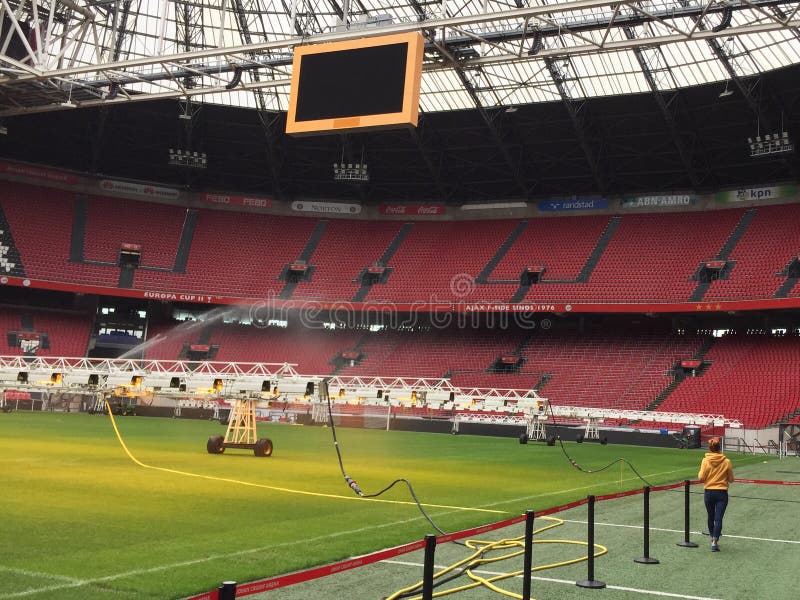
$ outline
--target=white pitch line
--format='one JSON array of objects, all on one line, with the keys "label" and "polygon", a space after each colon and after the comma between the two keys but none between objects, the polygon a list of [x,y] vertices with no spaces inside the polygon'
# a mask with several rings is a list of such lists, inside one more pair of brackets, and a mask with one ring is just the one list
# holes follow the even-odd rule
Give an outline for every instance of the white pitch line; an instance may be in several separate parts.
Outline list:
[{"label": "white pitch line", "polygon": [[[711,597],[688,595],[661,591],[627,587],[623,586],[607,585],[606,589],[625,591],[648,595],[683,599],[686,600],[722,600]],[[565,584],[575,586],[575,581],[547,577],[533,576],[530,579],[546,582]],[[381,563],[395,564],[405,566],[411,566],[417,568],[422,568],[424,564],[404,561],[390,560],[385,560]],[[502,575],[506,575],[509,573],[483,570],[473,570],[476,574],[493,576]],[[447,568],[436,564],[435,568],[440,569]],[[522,578],[521,574],[514,577],[517,578]]]},{"label": "white pitch line", "polygon": [[68,583],[82,583],[84,580],[62,575],[46,573],[34,571],[1,565],[0,566],[0,570],[12,573],[15,573],[31,577],[45,577],[51,579],[61,580]]},{"label": "white pitch line", "polygon": [[[248,549],[165,565],[131,571],[103,577],[83,580],[45,573],[25,572],[27,574],[44,578],[62,578],[69,582],[61,586],[55,585],[42,588],[32,588],[5,596],[7,598],[13,598],[29,596],[40,593],[90,585],[96,583],[111,581],[128,577],[199,564],[206,562],[265,551],[265,550],[324,540],[354,533],[359,533],[371,530],[412,522],[422,517],[415,518],[348,531],[334,533],[305,540],[298,540],[281,544]],[[521,501],[584,490],[592,489],[595,485],[588,485],[569,489],[532,495],[521,498],[487,504],[479,508],[488,508]],[[675,473],[685,469],[678,469],[646,475],[650,477]],[[635,481],[639,477],[630,477],[620,481]],[[11,569],[0,564],[0,568]],[[448,511],[440,514],[448,514],[454,511]]]},{"label": "white pitch line", "polygon": [[[538,498],[541,498],[579,491],[590,490],[600,485],[606,485],[597,483],[589,485],[541,493],[508,500],[499,501],[481,506],[480,508],[492,508],[506,504],[515,503]],[[686,469],[677,469],[655,473],[649,473],[644,477],[652,477],[672,474],[678,472],[685,472]],[[641,481],[641,477],[634,476],[619,480],[620,482]]]},{"label": "white pitch line", "polygon": [[55,579],[64,579],[66,583],[36,588],[29,588],[22,591],[4,595],[3,598],[20,598],[37,594],[90,585],[97,583],[108,582],[129,577],[194,565],[212,561],[288,547],[300,544],[308,544],[353,534],[357,534],[379,529],[406,524],[424,518],[420,516],[407,519],[345,531],[338,532],[316,537],[247,549],[190,560],[141,569],[100,577],[82,580],[43,572],[26,571],[0,565],[0,569],[19,572],[26,575]]},{"label": "white pitch line", "polygon": [[57,591],[62,591],[67,589],[76,588],[88,585],[92,583],[91,579],[83,581],[76,581],[72,583],[36,588],[30,588],[21,592],[14,593],[3,596],[6,598],[11,598],[24,597],[42,593],[45,593]]},{"label": "white pitch line", "polygon": [[[747,540],[791,544],[800,544],[800,540],[790,540],[767,538],[729,534],[725,533],[722,537]],[[623,528],[644,529],[641,525],[620,524],[595,522],[596,526],[616,527]],[[684,530],[679,530],[663,528],[650,527],[650,530],[657,531],[675,533],[684,533]],[[580,524],[587,524],[587,520],[579,520],[561,519],[566,522]],[[699,535],[703,535],[695,530],[694,534]]]}]

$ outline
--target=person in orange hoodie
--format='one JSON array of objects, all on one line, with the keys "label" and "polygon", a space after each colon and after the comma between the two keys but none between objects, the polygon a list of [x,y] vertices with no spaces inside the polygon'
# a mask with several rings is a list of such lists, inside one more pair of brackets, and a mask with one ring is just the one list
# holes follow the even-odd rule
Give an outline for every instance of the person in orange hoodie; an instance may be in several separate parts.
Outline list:
[{"label": "person in orange hoodie", "polygon": [[720,439],[715,437],[708,441],[708,451],[705,455],[701,464],[698,479],[704,483],[704,501],[708,516],[708,530],[711,537],[711,551],[719,552],[718,541],[722,531],[722,522],[728,503],[728,486],[734,480],[734,476],[731,462],[721,451]]}]

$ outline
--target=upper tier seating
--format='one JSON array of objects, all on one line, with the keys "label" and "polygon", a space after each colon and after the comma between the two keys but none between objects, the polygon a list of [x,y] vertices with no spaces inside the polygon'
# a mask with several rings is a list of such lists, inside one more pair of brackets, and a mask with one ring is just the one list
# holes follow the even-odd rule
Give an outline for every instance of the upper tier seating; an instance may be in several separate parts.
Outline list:
[{"label": "upper tier seating", "polygon": [[84,256],[86,260],[116,263],[121,243],[141,244],[141,266],[172,269],[175,262],[176,255],[186,214],[186,208],[155,204],[144,205],[140,202],[114,198],[90,197],[88,203]]},{"label": "upper tier seating", "polygon": [[[753,221],[729,257],[735,264],[727,280],[718,280],[713,282],[704,299],[709,300],[722,300],[730,298],[770,298],[785,279],[778,275],[792,259],[800,253],[800,205],[760,206]],[[794,295],[800,292],[800,287],[795,286]]]},{"label": "upper tier seating", "polygon": [[549,280],[574,280],[578,275],[610,220],[610,216],[581,217],[581,226],[577,228],[573,217],[564,217],[529,219],[527,227],[498,264],[490,276],[489,280],[519,280],[522,270],[530,265],[539,265],[547,267],[542,279]]},{"label": "upper tier seating", "polygon": [[[384,283],[376,283],[359,296],[367,301],[411,302],[509,302],[518,292],[524,302],[689,302],[698,285],[694,276],[702,262],[717,257],[747,212],[742,208],[700,212],[674,212],[670,213],[528,218],[525,224],[513,219],[474,221],[416,221],[406,226],[405,238],[392,250],[385,266],[391,270]],[[180,293],[257,298],[281,297],[301,300],[352,301],[361,288],[358,278],[363,269],[382,258],[405,223],[398,221],[369,221],[245,213],[199,208],[185,273],[136,269],[133,288]],[[4,181],[0,198],[28,278],[115,287],[121,278],[118,267],[69,262],[76,194],[58,190]],[[778,274],[800,250],[800,205],[781,205],[753,208],[754,219],[726,254],[733,267],[726,280],[712,281],[702,301],[772,298],[785,279]],[[84,260],[114,263],[122,242],[142,244],[142,267],[172,269],[186,218],[186,208],[111,198],[89,197],[84,245]],[[312,268],[310,280],[288,287],[281,275],[285,267],[303,256]],[[520,290],[520,274],[529,265],[545,266],[542,282]],[[597,243],[612,220],[615,226],[604,248]],[[800,297],[800,286],[786,291],[789,297]],[[503,253],[503,245],[515,231],[518,235]],[[596,247],[598,251],[595,264],[586,264]],[[584,281],[574,281],[583,270]]]},{"label": "upper tier seating", "polygon": [[[113,286],[117,284],[119,270],[115,268],[69,263],[71,233],[74,208],[74,194],[60,190],[8,182],[3,182],[0,201],[12,231],[27,276],[39,279],[84,284]],[[116,227],[118,223],[110,223],[109,227]]]},{"label": "upper tier seating", "polygon": [[627,301],[632,302],[687,301],[698,283],[692,278],[700,263],[715,256],[745,211],[736,209],[715,211],[711,213],[674,213],[625,215],[591,276],[588,284],[558,284],[533,286],[525,300],[576,302],[602,302]]},{"label": "upper tier seating", "polygon": [[328,300],[332,299],[351,300],[362,285],[357,280],[363,269],[379,260],[398,232],[402,224],[397,222],[374,222],[367,225],[364,221],[338,220],[329,220],[323,236],[308,262],[315,267],[311,282],[299,282],[291,298],[310,300]]},{"label": "upper tier seating", "polygon": [[487,221],[435,222],[415,222],[403,243],[387,265],[394,269],[385,285],[374,285],[368,296],[367,300],[406,302],[422,301],[427,302],[455,301],[476,302],[495,300],[508,301],[518,285],[475,285],[473,281],[516,226],[516,221],[504,220]]},{"label": "upper tier seating", "polygon": [[298,257],[316,224],[314,219],[247,214],[212,210],[200,210],[185,274],[151,272],[136,270],[133,287],[183,292],[206,293],[256,298],[278,295],[285,284],[279,277],[284,266]]}]

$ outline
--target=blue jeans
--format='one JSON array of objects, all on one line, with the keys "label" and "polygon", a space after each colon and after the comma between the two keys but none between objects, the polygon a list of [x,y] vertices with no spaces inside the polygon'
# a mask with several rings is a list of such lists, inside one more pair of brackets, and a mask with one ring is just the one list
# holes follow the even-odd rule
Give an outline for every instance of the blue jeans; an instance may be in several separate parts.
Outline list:
[{"label": "blue jeans", "polygon": [[708,516],[708,530],[712,539],[718,540],[721,535],[723,517],[728,504],[728,490],[705,490],[704,497],[704,501]]}]

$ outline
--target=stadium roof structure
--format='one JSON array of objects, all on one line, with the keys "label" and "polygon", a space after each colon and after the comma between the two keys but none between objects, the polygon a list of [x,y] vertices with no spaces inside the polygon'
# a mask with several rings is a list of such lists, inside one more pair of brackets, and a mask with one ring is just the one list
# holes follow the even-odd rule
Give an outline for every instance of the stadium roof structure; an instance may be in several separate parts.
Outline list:
[{"label": "stadium roof structure", "polygon": [[279,111],[287,109],[293,47],[297,45],[419,30],[427,40],[421,107],[424,112],[506,106],[558,100],[667,90],[729,79],[735,87],[743,77],[800,62],[800,15],[797,1],[765,0],[654,0],[490,1],[270,0],[3,0],[0,114],[6,115],[161,98],[200,97],[205,101]]},{"label": "stadium roof structure", "polygon": [[[774,94],[774,86],[764,85],[764,74],[788,70],[795,80],[800,69],[800,2],[779,0],[670,0],[620,1],[472,0],[0,0],[0,119],[54,111],[76,113],[75,108],[103,108],[159,100],[179,101],[185,121],[210,104],[253,109],[255,127],[266,133],[266,158],[249,172],[225,167],[225,172],[210,171],[204,182],[196,175],[187,185],[221,186],[234,179],[242,190],[261,190],[280,199],[306,196],[441,200],[522,197],[644,189],[653,179],[637,165],[622,175],[615,172],[617,141],[605,142],[626,126],[613,106],[617,123],[602,124],[604,108],[591,108],[596,99],[638,99],[662,124],[649,132],[648,147],[669,146],[669,157],[648,155],[648,164],[667,163],[677,174],[660,183],[676,189],[708,188],[728,182],[788,180],[797,176],[797,161],[750,172],[724,159],[726,145],[711,131],[704,140],[693,135],[696,124],[685,119],[683,91],[716,84],[701,104],[734,94],[740,142],[759,131],[776,133],[791,115],[796,99]],[[293,51],[297,45],[419,30],[426,37],[420,104],[424,125],[402,140],[411,156],[374,156],[370,150],[387,142],[371,143],[368,135],[349,141],[297,142],[282,140],[282,123],[288,104]],[[372,184],[347,190],[331,185],[330,164],[341,156],[351,163],[358,159],[359,147],[367,149]],[[569,132],[569,138],[536,149],[524,146],[544,132],[537,126],[554,118],[530,110],[530,106],[558,106],[559,122],[550,128]],[[463,169],[442,169],[440,157],[475,147],[477,155],[463,158]],[[567,181],[549,181],[560,169],[559,162],[574,175]],[[91,172],[104,170],[95,162],[64,165]],[[578,148],[577,164],[559,146]],[[450,132],[449,114],[464,114]],[[158,173],[155,163],[141,166],[139,172]],[[719,161],[728,170],[722,177],[712,171]],[[326,166],[324,177],[312,171],[320,163]],[[54,121],[42,120],[36,127],[48,129]],[[63,147],[64,155],[75,156],[75,149]]]}]

